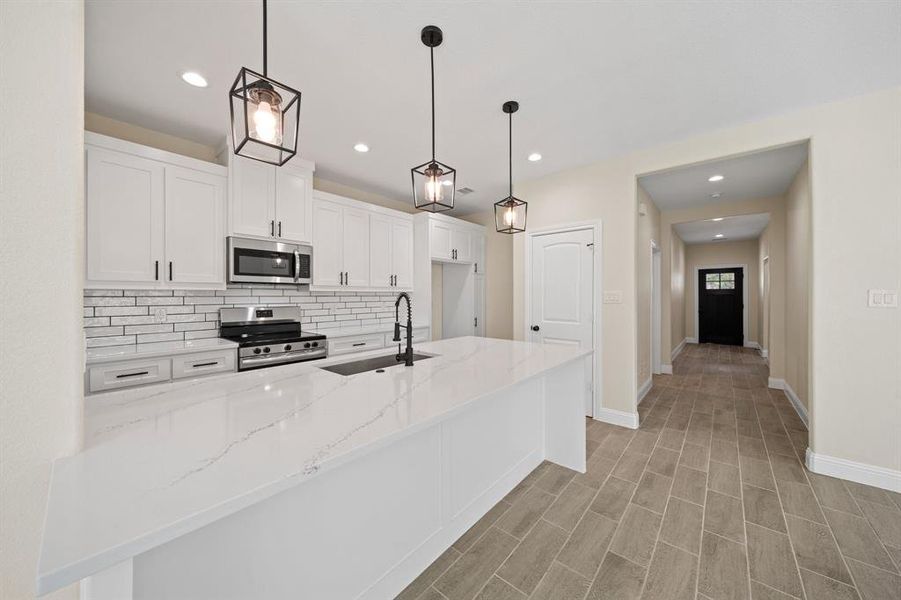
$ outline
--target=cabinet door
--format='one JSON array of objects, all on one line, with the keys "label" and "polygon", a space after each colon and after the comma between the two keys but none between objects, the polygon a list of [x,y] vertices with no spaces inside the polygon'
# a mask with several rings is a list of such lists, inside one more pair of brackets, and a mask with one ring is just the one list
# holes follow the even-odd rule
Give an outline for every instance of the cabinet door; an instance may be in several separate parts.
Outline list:
[{"label": "cabinet door", "polygon": [[[163,245],[164,168],[161,163],[127,154],[89,147],[87,151],[86,198],[86,277],[89,282],[110,282],[145,283],[154,288],[162,279]],[[160,270],[157,278],[157,262]]]},{"label": "cabinet door", "polygon": [[473,335],[485,337],[485,316],[486,300],[485,277],[481,275],[477,275],[473,278],[474,296],[474,328]]},{"label": "cabinet door", "polygon": [[325,201],[313,200],[313,264],[312,281],[314,285],[337,286],[341,285],[341,277],[340,273],[344,270],[342,253],[343,245],[342,207]]},{"label": "cabinet door", "polygon": [[391,225],[391,246],[392,272],[395,276],[395,287],[410,290],[413,286],[413,224],[408,220],[394,219]]},{"label": "cabinet door", "polygon": [[472,233],[467,229],[452,227],[450,234],[451,248],[456,250],[456,255],[455,260],[459,262],[472,262]]},{"label": "cabinet door", "polygon": [[303,172],[293,171],[283,167],[276,170],[275,232],[279,239],[291,242],[309,243],[311,239],[311,215],[312,175]]},{"label": "cabinet door", "polygon": [[430,221],[430,244],[431,258],[438,260],[452,260],[451,227],[447,224],[436,221]]},{"label": "cabinet door", "polygon": [[369,275],[370,271],[369,254],[370,247],[369,234],[369,213],[363,210],[345,207],[343,211],[343,234],[340,239],[343,245],[343,270],[346,274],[345,279],[345,285],[351,287],[367,287],[370,283]]},{"label": "cabinet door", "polygon": [[165,234],[166,262],[164,276],[166,282],[177,284],[195,283],[224,285],[224,257],[225,235],[224,218],[226,181],[224,177],[168,165],[165,169]]},{"label": "cabinet door", "polygon": [[484,235],[476,234],[472,234],[472,240],[474,269],[474,273],[479,274],[486,274],[485,249],[486,240]]},{"label": "cabinet door", "polygon": [[392,287],[394,271],[392,269],[392,241],[393,219],[379,214],[372,214],[369,221],[370,241],[370,287],[385,288]]},{"label": "cabinet door", "polygon": [[231,181],[231,221],[230,228],[233,234],[268,238],[273,237],[275,216],[275,189],[276,167],[257,161],[236,156],[231,156],[232,163],[230,171]]}]

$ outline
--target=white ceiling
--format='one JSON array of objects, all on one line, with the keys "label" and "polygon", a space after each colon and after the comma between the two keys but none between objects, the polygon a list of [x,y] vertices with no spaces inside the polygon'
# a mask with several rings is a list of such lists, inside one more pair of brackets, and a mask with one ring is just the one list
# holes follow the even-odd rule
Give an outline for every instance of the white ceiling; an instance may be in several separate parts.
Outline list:
[{"label": "white ceiling", "polygon": [[[429,158],[429,101],[428,52],[418,39],[421,26],[435,24],[443,28],[446,42],[436,50],[438,158],[458,169],[458,187],[469,186],[476,192],[458,202],[458,213],[486,209],[506,194],[507,126],[500,104],[513,98],[522,105],[514,120],[514,179],[524,180],[667,141],[809,105],[901,84],[901,3],[848,1],[792,2],[434,2],[294,2],[270,1],[269,75],[303,91],[300,155],[316,162],[319,176],[404,200],[410,197],[410,168]],[[86,110],[208,144],[218,144],[227,130],[227,92],[241,66],[261,68],[261,1],[88,0],[86,8]],[[178,78],[183,70],[199,70],[211,83],[207,89],[190,88]],[[366,155],[351,150],[358,140],[372,148]],[[545,157],[534,164],[525,159],[533,151]]]},{"label": "white ceiling", "polygon": [[[687,244],[709,243],[723,241],[738,241],[758,238],[765,228],[769,221],[769,213],[763,213],[728,217],[724,217],[722,221],[717,221],[708,220],[679,223],[672,226],[681,239]],[[723,234],[724,238],[714,238],[718,234]]]},{"label": "white ceiling", "polygon": [[[802,143],[679,168],[641,177],[638,181],[661,211],[679,209],[748,199],[780,196],[785,193],[808,155],[808,143]],[[715,182],[707,181],[712,175],[722,175],[725,179]]]}]

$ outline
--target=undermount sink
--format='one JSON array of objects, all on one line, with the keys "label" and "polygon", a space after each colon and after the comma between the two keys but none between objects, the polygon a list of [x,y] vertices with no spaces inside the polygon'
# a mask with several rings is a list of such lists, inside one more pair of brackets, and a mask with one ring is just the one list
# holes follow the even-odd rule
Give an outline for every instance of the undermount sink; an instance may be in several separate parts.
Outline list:
[{"label": "undermount sink", "polygon": [[[340,363],[328,366],[324,366],[319,368],[344,376],[347,376],[394,366],[403,366],[403,359],[398,361],[395,354],[390,355],[375,357]],[[432,357],[431,355],[419,354],[413,354],[414,361],[424,360]]]}]

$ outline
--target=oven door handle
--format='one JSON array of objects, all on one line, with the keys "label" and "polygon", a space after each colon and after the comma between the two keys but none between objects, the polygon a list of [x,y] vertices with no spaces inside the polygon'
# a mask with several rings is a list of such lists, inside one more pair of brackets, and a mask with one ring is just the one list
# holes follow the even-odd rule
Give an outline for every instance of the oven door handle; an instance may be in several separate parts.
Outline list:
[{"label": "oven door handle", "polygon": [[298,249],[295,249],[294,252],[295,265],[294,274],[294,278],[297,282],[300,278],[300,253]]},{"label": "oven door handle", "polygon": [[325,358],[327,355],[325,348],[321,350],[313,352],[305,351],[282,353],[267,356],[251,357],[241,358],[241,365],[253,365],[289,361],[294,358],[299,357],[310,357],[306,360],[311,360],[319,358]]}]

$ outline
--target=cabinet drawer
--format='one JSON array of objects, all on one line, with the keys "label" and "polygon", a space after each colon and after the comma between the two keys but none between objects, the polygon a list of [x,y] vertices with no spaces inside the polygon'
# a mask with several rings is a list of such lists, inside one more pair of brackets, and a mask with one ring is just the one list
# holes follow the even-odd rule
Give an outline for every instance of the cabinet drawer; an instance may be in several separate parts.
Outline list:
[{"label": "cabinet drawer", "polygon": [[176,356],[172,358],[172,378],[176,379],[204,375],[213,373],[235,371],[236,361],[236,349],[223,351],[209,352]]},{"label": "cabinet drawer", "polygon": [[99,365],[89,368],[88,377],[88,387],[90,392],[96,392],[165,381],[170,378],[170,358],[160,358],[158,359],[139,360]]},{"label": "cabinet drawer", "polygon": [[385,338],[384,334],[372,334],[370,335],[364,335],[340,338],[332,340],[328,340],[328,350],[329,356],[333,356],[350,353],[381,348],[385,346]]}]

